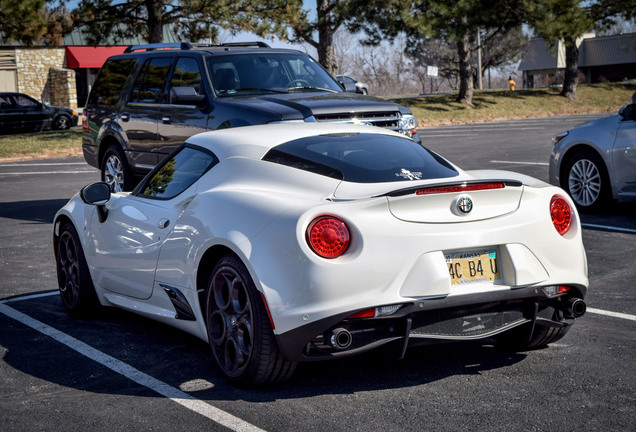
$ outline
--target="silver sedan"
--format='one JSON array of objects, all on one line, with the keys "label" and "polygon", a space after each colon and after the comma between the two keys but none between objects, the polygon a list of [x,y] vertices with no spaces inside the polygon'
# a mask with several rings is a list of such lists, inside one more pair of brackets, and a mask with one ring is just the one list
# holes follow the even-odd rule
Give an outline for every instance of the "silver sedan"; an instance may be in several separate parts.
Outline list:
[{"label": "silver sedan", "polygon": [[550,183],[560,186],[567,191],[581,211],[597,211],[613,199],[636,199],[636,112],[635,93],[631,104],[626,105],[615,115],[588,122],[553,137],[553,148],[550,158],[549,173]]}]

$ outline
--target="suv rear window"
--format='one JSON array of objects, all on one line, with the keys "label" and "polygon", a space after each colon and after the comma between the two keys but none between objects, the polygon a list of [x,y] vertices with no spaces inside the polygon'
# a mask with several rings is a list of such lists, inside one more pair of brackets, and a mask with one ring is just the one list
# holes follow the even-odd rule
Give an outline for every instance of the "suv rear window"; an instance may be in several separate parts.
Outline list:
[{"label": "suv rear window", "polygon": [[362,183],[391,182],[455,177],[459,173],[445,160],[410,139],[387,135],[365,133],[361,134],[343,134],[325,135],[303,138],[285,143],[273,148],[264,156],[263,160],[350,182]]},{"label": "suv rear window", "polygon": [[116,104],[120,96],[121,90],[125,84],[128,77],[136,62],[135,58],[128,58],[126,59],[108,60],[101,69],[98,77],[90,93],[88,104],[108,105],[112,105]]}]

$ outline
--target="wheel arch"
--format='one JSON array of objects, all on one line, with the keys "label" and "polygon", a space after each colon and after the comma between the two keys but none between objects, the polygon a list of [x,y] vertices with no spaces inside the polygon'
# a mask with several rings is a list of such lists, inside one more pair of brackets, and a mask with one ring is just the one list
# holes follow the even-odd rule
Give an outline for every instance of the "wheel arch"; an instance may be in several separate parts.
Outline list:
[{"label": "wheel arch", "polygon": [[103,162],[104,157],[106,152],[110,147],[114,145],[119,146],[121,150],[125,153],[126,147],[122,143],[120,139],[114,135],[109,134],[102,139],[99,146],[98,157],[98,166],[101,167]]}]

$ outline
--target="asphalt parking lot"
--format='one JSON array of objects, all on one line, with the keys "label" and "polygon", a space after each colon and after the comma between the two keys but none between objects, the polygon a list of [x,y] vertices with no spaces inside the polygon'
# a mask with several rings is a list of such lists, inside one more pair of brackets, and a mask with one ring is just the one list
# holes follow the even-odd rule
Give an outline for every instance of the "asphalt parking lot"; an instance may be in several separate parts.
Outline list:
[{"label": "asphalt parking lot", "polygon": [[[636,265],[636,204],[619,203],[601,214],[582,215],[589,270],[588,313],[579,320],[565,338],[546,349],[518,353],[501,350],[490,341],[428,346],[409,350],[404,361],[394,361],[372,354],[331,362],[302,364],[289,382],[270,389],[246,390],[229,387],[215,370],[206,344],[181,332],[123,312],[107,310],[90,320],[74,320],[65,314],[55,293],[57,286],[51,243],[51,222],[56,211],[84,184],[98,180],[98,173],[79,158],[0,163],[0,411],[0,431],[110,431],[237,430],[304,431],[509,430],[636,430],[636,336]],[[425,129],[420,134],[425,144],[465,169],[483,168],[513,170],[546,180],[551,136],[583,121],[591,116],[565,117]]]}]

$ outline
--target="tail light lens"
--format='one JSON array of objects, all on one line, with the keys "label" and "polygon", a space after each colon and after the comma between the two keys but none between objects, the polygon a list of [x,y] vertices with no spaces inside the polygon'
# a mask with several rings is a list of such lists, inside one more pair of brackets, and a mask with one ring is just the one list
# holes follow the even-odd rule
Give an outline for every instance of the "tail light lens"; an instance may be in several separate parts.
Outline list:
[{"label": "tail light lens", "polygon": [[553,224],[555,228],[560,235],[564,235],[570,230],[572,219],[572,209],[566,200],[562,196],[554,195],[551,200],[550,205],[550,213]]},{"label": "tail light lens", "polygon": [[325,258],[335,258],[341,256],[347,250],[350,240],[350,236],[349,231],[345,223],[340,219],[334,216],[326,215],[317,218],[311,222],[307,229],[306,237],[309,245],[314,252],[318,255]]}]

